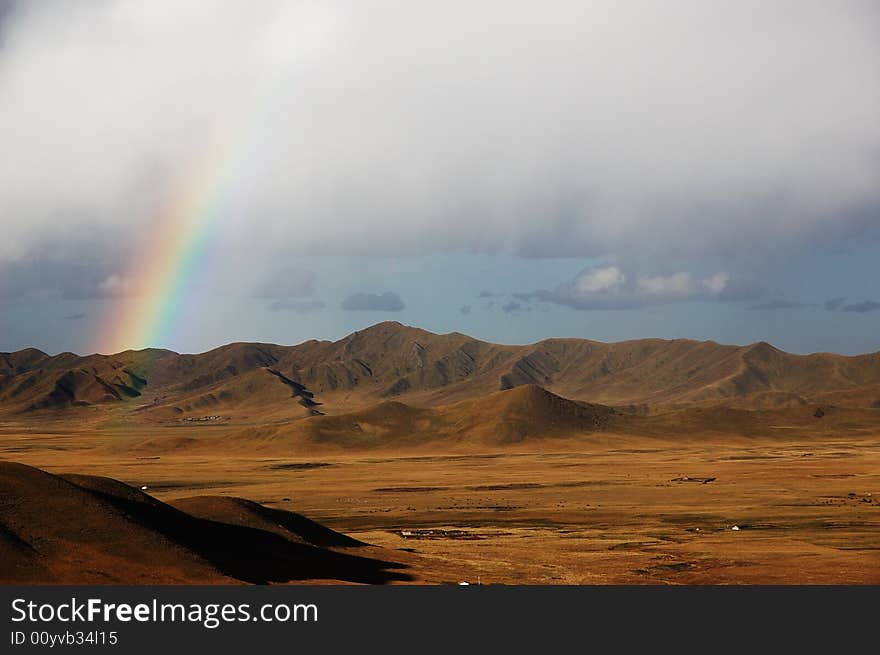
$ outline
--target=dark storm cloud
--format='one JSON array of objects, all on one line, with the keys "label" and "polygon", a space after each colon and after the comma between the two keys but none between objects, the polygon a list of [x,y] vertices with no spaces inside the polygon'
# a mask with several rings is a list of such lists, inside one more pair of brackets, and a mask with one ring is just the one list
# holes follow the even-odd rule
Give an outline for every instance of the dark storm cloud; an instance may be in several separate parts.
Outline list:
[{"label": "dark storm cloud", "polygon": [[754,300],[762,297],[767,293],[766,288],[761,282],[749,277],[731,277],[726,283],[721,291],[717,295],[718,300],[730,302],[736,302]]},{"label": "dark storm cloud", "polygon": [[341,305],[342,309],[352,311],[370,311],[393,312],[401,311],[405,308],[405,304],[398,294],[393,292],[386,292],[382,293],[356,293],[351,295],[344,299]]},{"label": "dark storm cloud", "polygon": [[862,302],[850,304],[845,304],[847,298],[840,297],[826,301],[824,304],[826,310],[832,312],[838,311],[843,312],[864,314],[880,310],[880,302],[870,300],[866,300]]},{"label": "dark storm cloud", "polygon": [[13,13],[16,7],[16,0],[0,0],[0,44],[2,44],[2,40],[4,29],[6,29],[13,16]]},{"label": "dark storm cloud", "polygon": [[325,302],[318,300],[305,300],[301,301],[293,300],[279,300],[272,303],[268,306],[269,311],[276,312],[291,312],[299,314],[308,314],[318,312],[325,308]]},{"label": "dark storm cloud", "polygon": [[69,300],[81,300],[113,296],[114,290],[107,285],[122,262],[113,249],[98,242],[53,243],[13,261],[0,261],[0,298],[21,298],[58,297]]},{"label": "dark storm cloud", "polygon": [[765,303],[761,303],[748,306],[746,309],[752,311],[772,311],[790,309],[796,309],[808,307],[808,304],[799,302],[780,299],[774,299]]},{"label": "dark storm cloud", "polygon": [[832,250],[851,238],[876,232],[880,192],[880,44],[876,2],[755,0],[730,3],[548,0],[545,4],[473,0],[464,17],[457,3],[413,0],[388,11],[380,1],[295,3],[278,0],[179,0],[173,10],[142,0],[107,0],[99,2],[21,2],[6,27],[0,71],[0,121],[4,150],[17,153],[0,161],[1,261],[56,236],[60,217],[78,211],[65,227],[75,232],[122,225],[123,249],[134,250],[216,134],[239,134],[245,116],[247,154],[224,183],[223,228],[215,235],[267,270],[283,248],[303,253],[415,254],[458,249],[539,257],[638,255],[656,258],[803,250],[809,244]]},{"label": "dark storm cloud", "polygon": [[846,299],[845,297],[838,297],[831,299],[827,300],[824,304],[825,309],[828,311],[836,311],[845,303]]},{"label": "dark storm cloud", "polygon": [[510,301],[501,306],[502,311],[508,314],[524,311],[531,311],[531,308],[522,304],[522,303],[514,301]]},{"label": "dark storm cloud", "polygon": [[867,300],[859,303],[843,306],[840,311],[846,312],[863,313],[868,313],[880,310],[880,302]]}]

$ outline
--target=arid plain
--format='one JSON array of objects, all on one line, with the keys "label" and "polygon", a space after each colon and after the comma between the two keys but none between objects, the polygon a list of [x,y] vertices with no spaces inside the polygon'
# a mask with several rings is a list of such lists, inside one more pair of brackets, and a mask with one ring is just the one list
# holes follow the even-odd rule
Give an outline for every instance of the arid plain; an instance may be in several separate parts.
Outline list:
[{"label": "arid plain", "polygon": [[[6,463],[0,466],[0,575],[4,582],[381,582],[519,584],[772,584],[880,583],[880,356],[788,355],[766,344],[738,347],[705,342],[646,340],[609,345],[583,340],[552,340],[528,346],[497,346],[458,334],[440,335],[385,322],[336,342],[311,342],[291,347],[238,343],[194,357],[154,350],[84,358],[25,351],[0,356],[0,459],[43,469],[51,475]],[[277,565],[256,570],[245,563],[255,552]],[[156,554],[154,566],[143,562],[147,552]],[[88,476],[112,477],[128,487]]]}]

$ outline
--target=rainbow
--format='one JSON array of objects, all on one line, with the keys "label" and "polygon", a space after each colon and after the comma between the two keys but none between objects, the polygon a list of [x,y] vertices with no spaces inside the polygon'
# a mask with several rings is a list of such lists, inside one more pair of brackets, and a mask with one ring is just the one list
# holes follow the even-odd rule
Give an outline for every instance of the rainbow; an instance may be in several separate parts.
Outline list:
[{"label": "rainbow", "polygon": [[335,16],[319,12],[303,23],[303,30],[295,40],[295,48],[290,51],[291,35],[284,22],[277,19],[271,24],[279,31],[268,33],[266,43],[258,45],[271,53],[276,38],[283,44],[289,56],[266,60],[254,71],[229,76],[228,83],[239,87],[206,126],[208,137],[192,160],[151,222],[150,231],[127,269],[108,279],[104,286],[118,287],[118,297],[112,300],[93,344],[95,351],[109,353],[130,349],[168,346],[199,274],[203,273],[211,254],[210,245],[222,221],[233,184],[264,126],[276,92],[285,88],[290,73],[331,47]]},{"label": "rainbow", "polygon": [[108,294],[118,296],[112,300],[94,344],[96,352],[113,353],[129,349],[167,346],[199,274],[204,269],[210,254],[210,246],[224,212],[228,195],[248,142],[250,130],[240,119],[245,115],[254,120],[253,112],[235,112],[235,122],[218,121],[205,144],[190,164],[150,223],[150,231],[125,271],[106,280],[104,286]]}]

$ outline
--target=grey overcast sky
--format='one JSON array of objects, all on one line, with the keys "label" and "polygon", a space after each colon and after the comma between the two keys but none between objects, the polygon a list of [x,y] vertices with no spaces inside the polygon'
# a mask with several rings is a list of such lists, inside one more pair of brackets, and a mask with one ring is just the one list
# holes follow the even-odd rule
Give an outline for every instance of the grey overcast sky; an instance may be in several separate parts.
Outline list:
[{"label": "grey overcast sky", "polygon": [[[197,352],[233,340],[289,342],[336,337],[385,319],[512,344],[561,335],[613,340],[646,337],[685,337],[737,343],[765,340],[790,351],[880,351],[880,4],[873,0],[604,1],[284,1],[0,0],[0,351],[35,346],[51,352],[104,350],[107,322],[166,308],[168,326],[150,345]],[[133,265],[153,240],[169,238],[168,218],[203,254],[179,263],[173,312],[164,288]],[[207,149],[208,165],[193,165]]]}]

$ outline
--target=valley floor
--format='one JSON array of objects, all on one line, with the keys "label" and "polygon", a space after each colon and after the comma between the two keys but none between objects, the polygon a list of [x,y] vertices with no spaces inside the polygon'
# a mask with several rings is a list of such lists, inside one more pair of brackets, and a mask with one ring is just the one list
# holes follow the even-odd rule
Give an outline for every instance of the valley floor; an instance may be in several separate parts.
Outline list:
[{"label": "valley floor", "polygon": [[[69,432],[60,427],[51,431],[0,424],[0,458],[37,466],[51,472],[109,476],[135,486],[164,501],[205,494],[244,497],[269,506],[299,512],[327,526],[411,559],[413,582],[456,582],[456,578],[486,584],[779,584],[880,583],[880,441],[876,433],[857,437],[800,434],[767,439],[682,440],[608,435],[592,440],[533,441],[515,448],[438,453],[427,450],[332,452],[306,457],[203,450],[148,454],[124,448],[126,440],[142,440],[147,433]],[[186,433],[196,435],[223,428],[191,427]]]}]

